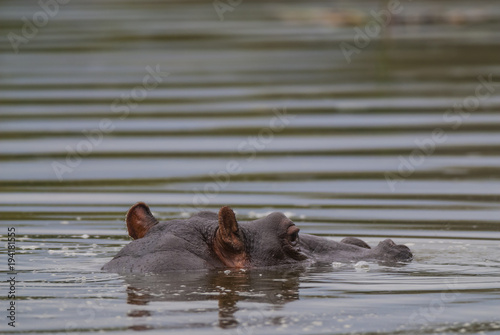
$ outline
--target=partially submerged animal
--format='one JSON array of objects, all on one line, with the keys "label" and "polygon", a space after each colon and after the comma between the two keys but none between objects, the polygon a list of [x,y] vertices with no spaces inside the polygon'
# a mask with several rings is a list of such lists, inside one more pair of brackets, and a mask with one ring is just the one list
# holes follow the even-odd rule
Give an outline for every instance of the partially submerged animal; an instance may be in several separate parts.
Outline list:
[{"label": "partially submerged animal", "polygon": [[338,242],[325,238],[307,234],[299,234],[300,229],[288,218],[280,212],[274,212],[263,218],[251,222],[238,223],[232,208],[222,207],[218,214],[206,211],[202,211],[187,219],[178,219],[160,223],[152,214],[148,206],[143,203],[137,203],[128,210],[126,221],[129,234],[134,240],[123,248],[112,260],[103,266],[103,270],[121,273],[161,273],[182,270],[274,267],[313,263],[370,260],[395,262],[412,260],[412,254],[408,246],[395,244],[392,240],[386,239],[373,248],[360,239],[349,237]]}]

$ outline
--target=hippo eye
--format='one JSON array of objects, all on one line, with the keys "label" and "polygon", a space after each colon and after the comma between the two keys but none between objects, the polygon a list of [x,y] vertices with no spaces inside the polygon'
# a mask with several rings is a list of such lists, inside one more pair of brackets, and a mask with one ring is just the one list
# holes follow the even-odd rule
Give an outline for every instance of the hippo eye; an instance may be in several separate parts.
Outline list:
[{"label": "hippo eye", "polygon": [[300,229],[295,226],[290,226],[287,231],[287,238],[289,243],[293,246],[294,246],[298,243],[299,237],[298,232],[299,234]]}]

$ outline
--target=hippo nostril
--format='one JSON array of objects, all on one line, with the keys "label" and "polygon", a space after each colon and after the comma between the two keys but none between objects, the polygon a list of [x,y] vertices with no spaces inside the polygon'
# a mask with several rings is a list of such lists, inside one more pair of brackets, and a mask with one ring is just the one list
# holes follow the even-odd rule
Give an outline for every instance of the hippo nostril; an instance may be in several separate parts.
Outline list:
[{"label": "hippo nostril", "polygon": [[400,247],[408,252],[410,252],[410,248],[405,245],[399,245]]},{"label": "hippo nostril", "polygon": [[399,252],[398,253],[395,258],[399,261],[408,261],[412,260],[413,256],[410,250],[407,246],[403,245],[397,245],[396,247]]},{"label": "hippo nostril", "polygon": [[393,239],[387,239],[382,241],[378,244],[386,245],[390,247],[393,247],[398,246],[391,240]]},{"label": "hippo nostril", "polygon": [[404,262],[412,260],[413,256],[410,250],[410,248],[405,245],[398,245],[390,239],[387,239],[379,243],[379,249],[382,254],[382,258],[392,261],[402,261]]}]

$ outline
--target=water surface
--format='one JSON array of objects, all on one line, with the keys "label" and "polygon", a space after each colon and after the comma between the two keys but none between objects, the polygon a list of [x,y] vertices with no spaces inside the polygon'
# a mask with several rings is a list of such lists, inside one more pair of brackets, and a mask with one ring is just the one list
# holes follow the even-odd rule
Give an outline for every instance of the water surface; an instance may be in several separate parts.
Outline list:
[{"label": "water surface", "polygon": [[[347,58],[340,45],[356,45],[357,32],[373,25],[373,13],[388,9],[386,1],[326,2],[243,2],[220,18],[210,1],[141,1],[72,1],[64,5],[15,52],[7,37],[12,32],[22,36],[23,16],[30,20],[42,10],[36,2],[3,1],[0,7],[0,216],[2,243],[2,333],[20,333],[163,332],[194,334],[363,334],[500,333],[498,306],[500,295],[500,94],[500,7],[496,2],[402,1],[399,14]],[[129,242],[123,219],[128,208],[137,201],[146,201],[161,220],[186,217],[202,208],[216,211],[225,204],[236,210],[239,221],[252,220],[273,211],[283,211],[305,232],[337,240],[356,235],[374,246],[385,237],[410,246],[415,256],[412,263],[393,267],[375,263],[351,263],[293,269],[199,272],[165,275],[123,275],[101,272],[100,267]],[[16,328],[7,325],[5,314],[10,302],[6,255],[9,226],[16,229]]]}]

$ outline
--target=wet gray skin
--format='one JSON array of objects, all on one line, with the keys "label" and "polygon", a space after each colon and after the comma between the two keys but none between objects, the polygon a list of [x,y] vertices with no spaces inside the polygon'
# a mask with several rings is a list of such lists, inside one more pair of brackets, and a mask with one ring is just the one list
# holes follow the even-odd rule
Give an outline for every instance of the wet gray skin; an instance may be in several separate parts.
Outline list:
[{"label": "wet gray skin", "polygon": [[104,265],[103,270],[121,273],[160,273],[183,270],[272,267],[366,260],[390,262],[406,262],[412,260],[412,254],[407,246],[396,244],[388,238],[372,248],[362,240],[350,237],[338,242],[322,237],[299,233],[299,228],[282,213],[275,212],[263,218],[251,222],[238,223],[232,210],[228,207],[222,207],[218,214],[211,212],[201,212],[185,220],[174,220],[159,223],[151,213],[148,206],[142,202],[131,207],[127,215],[127,225],[129,234],[134,240],[120,251],[111,261]]}]

